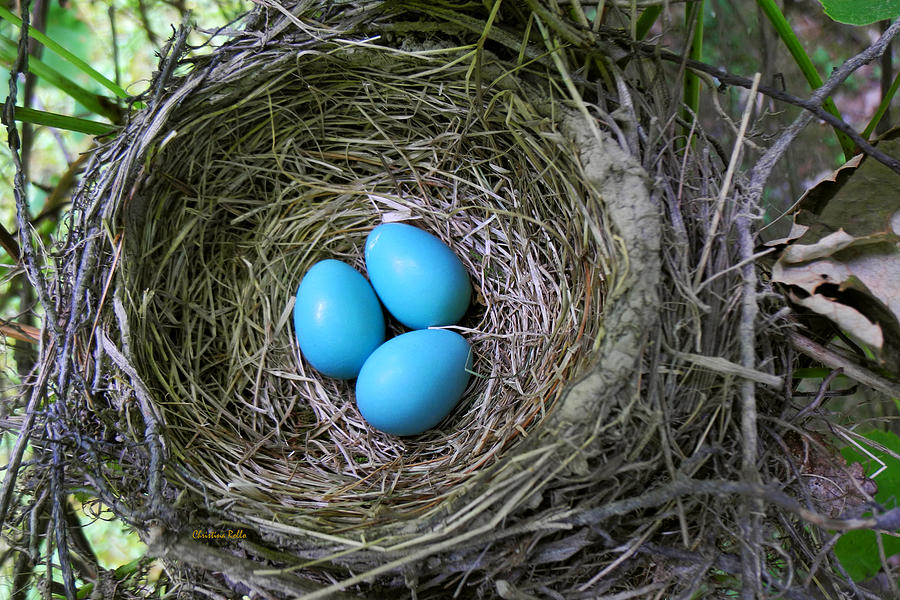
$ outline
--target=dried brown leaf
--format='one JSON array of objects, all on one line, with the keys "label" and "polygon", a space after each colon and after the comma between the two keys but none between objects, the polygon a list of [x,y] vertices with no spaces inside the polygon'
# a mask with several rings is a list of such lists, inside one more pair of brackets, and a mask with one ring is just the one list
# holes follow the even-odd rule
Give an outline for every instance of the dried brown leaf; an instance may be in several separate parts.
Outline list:
[{"label": "dried brown leaf", "polygon": [[[856,157],[806,194],[799,204],[801,208],[795,215],[791,233],[777,244],[788,244],[773,267],[773,280],[797,288],[792,294],[796,302],[828,318],[853,337],[871,347],[887,365],[896,363],[900,354],[900,181],[895,173],[877,161]],[[900,139],[885,139],[878,146],[892,155],[900,155]]]}]

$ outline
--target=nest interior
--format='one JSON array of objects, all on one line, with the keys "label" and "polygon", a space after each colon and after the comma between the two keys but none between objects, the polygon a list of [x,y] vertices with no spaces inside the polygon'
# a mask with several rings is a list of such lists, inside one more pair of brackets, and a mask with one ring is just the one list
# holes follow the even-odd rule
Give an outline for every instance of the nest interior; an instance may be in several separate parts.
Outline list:
[{"label": "nest interior", "polygon": [[[614,273],[612,239],[595,189],[581,179],[576,149],[534,103],[549,92],[509,75],[499,63],[485,70],[497,77],[476,91],[457,49],[364,49],[351,44],[324,52],[270,54],[228,65],[184,101],[161,130],[130,210],[123,267],[135,367],[161,407],[170,455],[193,474],[185,484],[227,506],[232,514],[277,515],[281,523],[314,523],[319,530],[340,530],[423,513],[480,469],[492,463],[546,417],[568,381],[583,374],[595,355],[602,326],[607,279]],[[365,424],[353,401],[353,382],[322,377],[300,357],[290,317],[297,284],[307,269],[318,260],[337,257],[365,273],[362,251],[367,233],[383,220],[413,223],[445,241],[462,260],[475,286],[474,303],[457,329],[473,344],[475,376],[456,410],[437,428],[418,436],[396,439]],[[267,78],[261,82],[246,76],[265,64]]]}]

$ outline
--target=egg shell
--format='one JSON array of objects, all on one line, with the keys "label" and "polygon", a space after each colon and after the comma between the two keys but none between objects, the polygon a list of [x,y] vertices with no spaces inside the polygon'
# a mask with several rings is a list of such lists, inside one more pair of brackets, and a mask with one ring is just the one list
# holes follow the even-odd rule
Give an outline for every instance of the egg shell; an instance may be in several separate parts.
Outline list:
[{"label": "egg shell", "polygon": [[367,422],[378,430],[398,436],[416,435],[434,427],[450,413],[459,401],[470,379],[471,353],[469,343],[460,335],[449,330],[425,329],[408,332],[390,339],[375,350],[362,367],[356,383],[356,400],[360,412]]},{"label": "egg shell", "polygon": [[362,365],[373,351],[384,341],[385,335],[384,315],[380,304],[371,286],[362,274],[347,264],[331,258],[316,263],[304,276],[298,287],[293,315],[296,335],[302,354],[311,365],[322,374],[339,379],[351,379],[357,376]]},{"label": "egg shell", "polygon": [[371,231],[365,244],[365,258],[368,275],[373,287],[387,310],[401,323],[412,329],[453,325],[460,320],[468,307],[472,290],[468,275],[461,261],[446,244],[426,231],[407,224],[387,223],[378,226]]}]

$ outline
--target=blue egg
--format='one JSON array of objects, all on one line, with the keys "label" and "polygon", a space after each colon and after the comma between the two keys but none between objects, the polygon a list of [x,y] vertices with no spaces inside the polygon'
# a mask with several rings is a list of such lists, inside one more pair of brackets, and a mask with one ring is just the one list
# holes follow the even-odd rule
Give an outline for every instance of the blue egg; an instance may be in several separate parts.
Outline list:
[{"label": "blue egg", "polygon": [[361,414],[370,425],[386,433],[401,436],[418,434],[435,426],[449,414],[459,401],[468,383],[470,376],[466,369],[471,369],[471,355],[469,343],[461,335],[448,330],[427,329],[408,332],[388,340],[373,352],[363,366],[356,383],[356,401]]},{"label": "blue egg", "polygon": [[368,236],[365,247],[366,268],[373,287],[387,310],[398,320],[411,329],[453,325],[460,320],[468,307],[472,291],[468,275],[458,257],[438,238],[414,226],[396,223],[378,225]]},{"label": "blue egg", "polygon": [[351,379],[357,376],[363,364],[372,352],[384,341],[385,335],[384,315],[376,295],[364,276],[352,267],[338,260],[328,259],[317,263],[306,273],[298,287],[293,315],[296,335],[302,354],[315,369],[327,376],[343,379]]}]

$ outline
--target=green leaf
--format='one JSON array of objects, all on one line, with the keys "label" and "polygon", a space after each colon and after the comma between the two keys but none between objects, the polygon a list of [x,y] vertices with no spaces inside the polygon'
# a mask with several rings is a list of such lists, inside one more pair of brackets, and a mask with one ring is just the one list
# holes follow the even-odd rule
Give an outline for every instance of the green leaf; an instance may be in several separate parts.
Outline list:
[{"label": "green leaf", "polygon": [[[46,35],[33,27],[29,26],[29,35],[86,74],[92,79],[119,97],[124,99],[128,98],[128,94],[119,86],[95,70],[83,60],[79,58]],[[0,18],[20,27],[22,23],[21,19],[4,7],[0,5]]]},{"label": "green leaf", "polygon": [[16,106],[14,118],[19,121],[93,135],[103,135],[114,131],[114,126],[110,124],[33,109],[24,107]]},{"label": "green leaf", "polygon": [[[64,8],[53,2],[48,10],[44,31],[46,36],[64,48],[70,48],[76,51],[79,55],[90,56],[96,56],[97,47],[107,43],[94,31],[78,18],[78,12],[70,7]],[[92,92],[105,94],[106,90],[94,79],[90,77],[77,65],[56,53],[45,49],[40,55],[41,60],[48,65]],[[106,62],[102,60],[94,60],[93,65],[95,69]],[[17,40],[18,31],[12,37]]]},{"label": "green leaf", "polygon": [[[689,58],[698,61],[702,60],[704,30],[704,6],[705,0],[687,2],[685,13],[685,27],[689,32],[693,27],[693,33],[689,50]],[[683,100],[684,108],[682,112],[682,117],[686,123],[684,127],[684,139],[688,139],[691,129],[690,123],[699,118],[700,88],[700,77],[689,71],[685,71],[683,83]]]},{"label": "green leaf", "polygon": [[[881,569],[876,532],[869,530],[855,530],[843,534],[835,546],[834,551],[843,566],[856,582],[876,575]],[[885,463],[886,467],[874,480],[878,486],[878,492],[875,496],[875,500],[888,508],[895,506],[900,495],[900,461],[881,451],[868,446],[866,449]],[[882,466],[852,445],[841,450],[845,459],[849,462],[858,462],[864,464],[866,475],[870,476]],[[864,435],[869,439],[877,442],[900,455],[900,438],[894,433],[876,430]],[[900,538],[882,535],[882,541],[887,558],[900,552]]]},{"label": "green leaf", "polygon": [[823,7],[825,14],[835,21],[852,25],[867,25],[882,20],[893,19],[900,16],[900,0],[818,0]]},{"label": "green leaf", "polygon": [[643,40],[657,20],[662,11],[662,5],[654,5],[646,8],[641,14],[636,24],[635,33],[635,40]]},{"label": "green leaf", "polygon": [[[28,64],[28,70],[42,80],[60,90],[74,99],[85,108],[95,113],[106,117],[112,120],[118,118],[115,110],[102,104],[98,95],[85,89],[35,57],[29,57]],[[17,58],[17,43],[0,35],[0,59],[6,67],[10,68]]]}]

